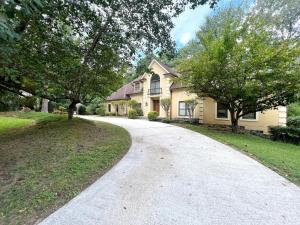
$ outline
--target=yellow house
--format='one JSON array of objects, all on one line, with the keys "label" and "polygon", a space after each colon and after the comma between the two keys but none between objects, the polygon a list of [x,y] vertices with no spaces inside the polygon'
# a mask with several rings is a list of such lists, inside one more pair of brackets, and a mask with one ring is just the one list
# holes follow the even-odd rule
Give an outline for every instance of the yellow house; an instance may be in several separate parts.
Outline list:
[{"label": "yellow house", "polygon": [[[128,109],[125,103],[132,98],[137,101],[145,116],[151,111],[156,111],[159,113],[159,117],[164,118],[166,115],[160,104],[160,100],[164,98],[171,98],[171,105],[170,114],[172,119],[188,119],[188,114],[184,100],[196,98],[198,103],[195,109],[194,118],[199,120],[199,123],[207,124],[230,125],[230,118],[228,110],[224,108],[219,104],[210,98],[199,98],[195,93],[191,93],[183,86],[172,80],[180,75],[171,68],[164,64],[154,59],[150,64],[149,69],[154,73],[150,74],[146,73],[122,87],[107,98],[107,105],[106,109],[107,113],[116,113],[119,115],[126,115]],[[285,126],[286,122],[287,112],[286,107],[279,107],[276,109],[269,110],[262,113],[259,112],[245,116],[239,120],[239,125],[245,127],[245,129],[260,131],[268,134],[268,127],[279,125]]]}]

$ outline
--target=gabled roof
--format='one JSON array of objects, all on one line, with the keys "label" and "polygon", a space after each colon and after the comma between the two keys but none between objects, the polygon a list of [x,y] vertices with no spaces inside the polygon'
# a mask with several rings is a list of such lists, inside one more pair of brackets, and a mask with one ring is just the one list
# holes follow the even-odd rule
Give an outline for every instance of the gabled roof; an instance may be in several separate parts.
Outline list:
[{"label": "gabled roof", "polygon": [[179,75],[180,77],[180,74],[174,70],[174,69],[167,65],[159,61],[160,60],[153,59],[148,68],[150,69],[154,62],[155,63],[156,63],[160,65],[164,70],[166,72],[165,75],[168,74],[174,75],[178,77]]},{"label": "gabled roof", "polygon": [[123,86],[115,92],[110,95],[106,100],[111,100],[109,101],[116,100],[126,100],[130,99],[129,94],[134,93],[134,90],[132,82],[129,83]]}]

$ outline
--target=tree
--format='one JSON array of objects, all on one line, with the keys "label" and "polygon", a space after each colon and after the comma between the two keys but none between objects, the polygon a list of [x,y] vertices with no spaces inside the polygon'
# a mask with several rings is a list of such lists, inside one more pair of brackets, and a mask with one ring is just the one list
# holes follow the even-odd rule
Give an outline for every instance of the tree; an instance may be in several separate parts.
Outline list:
[{"label": "tree", "polygon": [[300,37],[300,28],[299,24],[300,20],[300,1],[298,0],[256,0],[255,5],[253,9],[253,14],[261,16],[267,21],[267,25],[272,32],[273,32],[275,36],[283,38],[294,38],[296,39]]},{"label": "tree", "polygon": [[197,93],[199,97],[210,97],[227,108],[230,113],[232,126],[232,130],[236,132],[238,128],[238,120],[244,115],[274,108],[282,105],[284,106],[295,99],[295,95],[299,89],[300,73],[299,58],[299,42],[292,39],[275,39],[272,34],[265,29],[264,23],[263,19],[246,14],[242,8],[230,8],[219,12],[207,19],[203,28],[196,34],[202,49],[187,59],[182,61],[179,67],[183,75],[182,80],[190,87],[191,91]]},{"label": "tree", "polygon": [[170,117],[169,114],[170,109],[171,105],[171,99],[169,98],[164,98],[160,100],[160,103],[166,114],[167,119],[168,118]]},{"label": "tree", "polygon": [[196,100],[197,99],[189,99],[184,101],[186,105],[189,117],[190,122],[192,123],[192,120],[194,116],[194,112],[196,107],[198,103]]},{"label": "tree", "polygon": [[[28,0],[24,1],[12,0],[0,6],[1,13],[5,16],[5,23],[0,22],[1,38],[3,29],[8,35],[11,30],[17,31],[18,37],[14,37],[10,40],[6,39],[0,43],[1,52],[0,89],[20,94],[20,89],[51,100],[70,99],[70,104],[68,108],[69,118],[72,118],[76,103],[88,101],[95,96],[103,97],[107,95],[119,85],[124,69],[132,59],[138,51],[146,51],[150,49],[172,49],[174,45],[169,34],[173,26],[171,18],[182,12],[187,5],[193,8],[200,4],[205,4],[209,0],[181,0],[176,2],[163,0],[145,1],[138,0],[130,1],[117,0],[113,1],[90,0],[68,1],[55,0],[51,1]],[[11,25],[11,29],[5,30],[6,22]],[[215,4],[217,0],[210,0],[211,5]]]}]

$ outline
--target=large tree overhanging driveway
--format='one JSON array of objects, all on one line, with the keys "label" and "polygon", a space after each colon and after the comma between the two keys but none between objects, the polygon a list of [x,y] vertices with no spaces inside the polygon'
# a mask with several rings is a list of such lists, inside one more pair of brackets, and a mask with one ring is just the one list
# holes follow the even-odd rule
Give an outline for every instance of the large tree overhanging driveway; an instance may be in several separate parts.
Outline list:
[{"label": "large tree overhanging driveway", "polygon": [[95,116],[88,116],[87,119],[109,122],[126,128],[131,134],[133,143],[127,155],[114,167],[92,185],[71,201],[42,222],[43,225],[53,225],[57,224],[70,225],[162,225],[251,225],[267,225],[300,224],[300,188],[254,160],[229,147],[207,137],[186,129],[162,123],[143,120],[132,120],[120,118],[102,118]]}]

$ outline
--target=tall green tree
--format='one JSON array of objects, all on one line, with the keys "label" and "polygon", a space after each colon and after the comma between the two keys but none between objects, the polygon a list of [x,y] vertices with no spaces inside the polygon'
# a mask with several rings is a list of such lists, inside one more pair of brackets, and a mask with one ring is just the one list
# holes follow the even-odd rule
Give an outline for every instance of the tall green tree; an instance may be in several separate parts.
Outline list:
[{"label": "tall green tree", "polygon": [[[181,0],[176,2],[168,0],[143,1],[139,0],[128,1],[124,0],[109,1],[103,0],[89,0],[67,1],[56,0],[50,1],[40,1],[39,7],[34,10],[30,10],[25,19],[21,16],[9,17],[8,9],[16,15],[27,7],[22,1],[12,0],[6,2],[5,6],[1,8],[1,12],[14,27],[24,23],[22,31],[18,33],[18,37],[10,41],[4,41],[0,43],[0,47],[10,50],[1,53],[0,89],[18,93],[22,90],[53,100],[58,99],[69,99],[70,103],[68,111],[71,119],[76,104],[87,100],[96,95],[105,96],[118,85],[123,69],[130,61],[137,51],[146,51],[150,49],[172,49],[174,44],[170,36],[170,31],[173,26],[171,18],[181,13],[186,5],[193,7],[208,2],[208,0]],[[37,0],[24,1],[34,7]],[[211,5],[217,1],[211,0]],[[2,22],[1,29],[5,27]]]},{"label": "tall green tree", "polygon": [[191,90],[196,93],[201,97],[210,97],[227,108],[230,112],[232,127],[233,131],[237,131],[239,119],[245,115],[259,111],[262,112],[269,109],[283,105],[283,106],[294,100],[296,92],[299,90],[300,76],[300,67],[299,63],[300,45],[299,40],[289,39],[275,39],[272,33],[265,29],[265,24],[262,18],[256,17],[246,14],[243,9],[230,7],[222,10],[209,18],[203,27],[197,34],[197,39],[201,45],[201,50],[195,53],[189,58],[181,62],[180,70],[183,75],[183,81],[187,83]]},{"label": "tall green tree", "polygon": [[283,38],[294,38],[296,39],[300,37],[300,1],[298,0],[256,0],[254,5],[253,10],[254,15],[258,15],[262,17],[266,20],[266,24],[273,33],[277,36]]}]

